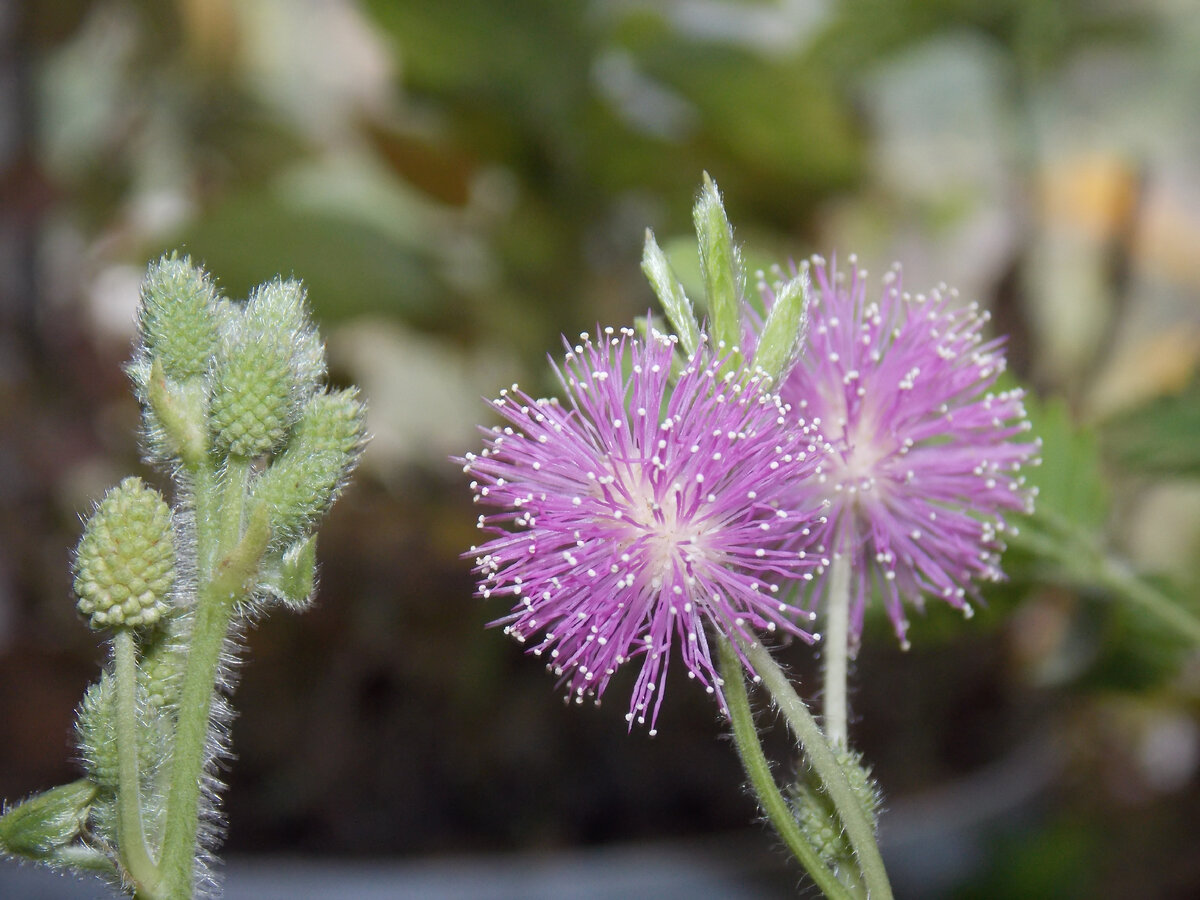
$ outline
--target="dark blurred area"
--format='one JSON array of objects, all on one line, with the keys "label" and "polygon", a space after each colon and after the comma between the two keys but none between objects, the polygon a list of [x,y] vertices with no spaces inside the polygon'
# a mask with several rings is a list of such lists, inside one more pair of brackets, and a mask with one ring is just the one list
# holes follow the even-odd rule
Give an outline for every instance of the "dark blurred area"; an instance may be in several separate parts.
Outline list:
[{"label": "dark blurred area", "polygon": [[[302,617],[279,611],[246,634],[227,798],[229,854],[401,860],[682,843],[736,859],[783,895],[799,882],[760,825],[712,703],[694,684],[672,676],[655,739],[626,729],[622,680],[602,707],[563,708],[550,675],[488,623],[507,610],[476,598],[465,550],[476,540],[476,510],[451,455],[475,448],[488,397],[517,379],[535,392],[554,390],[545,361],[564,333],[630,321],[655,304],[639,268],[644,228],[651,226],[685,280],[694,283],[690,206],[704,169],[718,181],[752,270],[811,253],[854,253],[874,273],[901,259],[913,291],[946,281],[991,309],[1045,445],[1044,503],[1135,586],[1074,569],[1018,542],[1004,559],[1010,578],[970,623],[938,606],[914,618],[911,652],[901,653],[884,622],[871,622],[852,678],[853,736],[887,793],[882,839],[899,897],[1200,897],[1200,655],[1138,603],[1146,591],[1195,616],[1200,569],[1200,16],[1184,1],[908,0],[591,0],[577,3],[416,0],[15,0],[0,7],[0,797],[12,800],[76,777],[70,742],[74,708],[104,655],[74,613],[67,571],[83,513],[126,473],[165,480],[139,462],[137,409],[125,378],[139,280],[148,260],[177,247],[204,264],[234,298],[278,273],[304,279],[339,381],[363,386],[374,436],[358,475],[321,530],[319,603]],[[780,651],[803,685],[816,683],[813,652],[801,645]],[[775,726],[768,748],[787,761],[787,737]]]}]

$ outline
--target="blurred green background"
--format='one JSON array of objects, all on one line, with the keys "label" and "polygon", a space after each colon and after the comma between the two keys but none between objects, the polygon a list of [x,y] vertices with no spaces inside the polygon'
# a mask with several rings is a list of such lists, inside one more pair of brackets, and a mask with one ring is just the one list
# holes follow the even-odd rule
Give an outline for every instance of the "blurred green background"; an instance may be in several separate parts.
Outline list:
[{"label": "blurred green background", "polygon": [[[403,859],[679,842],[740,861],[746,876],[788,890],[799,878],[771,850],[709,699],[686,681],[671,685],[656,739],[625,731],[621,681],[606,706],[565,709],[543,667],[485,624],[505,611],[476,598],[464,551],[476,538],[474,508],[452,455],[476,447],[486,398],[517,379],[534,391],[553,390],[545,360],[564,332],[628,322],[655,303],[639,269],[644,227],[651,226],[682,272],[695,267],[690,207],[703,170],[717,179],[752,268],[809,254],[856,254],[874,273],[901,259],[911,290],[948,282],[991,309],[1045,445],[1041,509],[1004,559],[1011,578],[970,623],[938,606],[915,618],[910,653],[900,653],[884,622],[872,622],[853,676],[854,736],[887,792],[883,842],[899,897],[1200,897],[1200,657],[1196,649],[1200,556],[1200,14],[1189,0],[762,0],[516,0],[14,0],[0,9],[0,796],[11,800],[74,777],[69,745],[73,710],[103,654],[73,611],[67,570],[83,512],[138,462],[137,411],[119,366],[128,357],[138,283],[148,259],[178,247],[206,265],[232,297],[279,273],[304,278],[339,380],[364,387],[374,436],[359,474],[322,531],[319,606],[300,618],[280,611],[244,637],[250,660],[236,692],[227,852]],[[816,662],[802,645],[779,654],[810,685]]]}]

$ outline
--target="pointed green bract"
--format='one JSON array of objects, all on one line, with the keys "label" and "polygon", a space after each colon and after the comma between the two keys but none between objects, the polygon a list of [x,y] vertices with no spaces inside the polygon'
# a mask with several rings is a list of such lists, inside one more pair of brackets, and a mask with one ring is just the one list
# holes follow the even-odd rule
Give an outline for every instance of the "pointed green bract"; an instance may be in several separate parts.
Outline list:
[{"label": "pointed green bract", "polygon": [[782,284],[775,293],[775,301],[768,313],[755,353],[754,364],[777,383],[785,375],[797,358],[805,333],[806,310],[810,293],[810,283],[808,270],[806,265],[796,277]]},{"label": "pointed green bract", "polygon": [[732,231],[717,186],[705,172],[702,188],[694,208],[694,219],[699,245],[701,270],[705,282],[712,334],[716,340],[719,352],[727,353],[741,344],[741,303],[745,278],[739,252],[734,244]]},{"label": "pointed green bract", "polygon": [[695,317],[692,305],[662,250],[657,243],[651,230],[646,230],[642,269],[655,292],[670,322],[681,342],[686,355],[690,357],[695,353],[700,341],[700,329]]},{"label": "pointed green bract", "polygon": [[315,536],[297,542],[289,546],[269,567],[260,590],[270,598],[277,599],[293,610],[302,610],[311,603],[315,590],[316,570]]}]

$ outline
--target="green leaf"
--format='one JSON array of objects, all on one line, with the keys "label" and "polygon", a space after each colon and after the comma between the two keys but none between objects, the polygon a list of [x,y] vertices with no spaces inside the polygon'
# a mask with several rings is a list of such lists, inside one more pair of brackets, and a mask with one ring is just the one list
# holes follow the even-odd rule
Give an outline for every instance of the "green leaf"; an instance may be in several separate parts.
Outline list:
[{"label": "green leaf", "polygon": [[724,352],[728,352],[739,345],[741,336],[740,307],[745,278],[739,253],[733,242],[733,234],[717,187],[706,171],[700,193],[694,208],[694,219],[699,246],[699,252],[713,334],[718,346],[724,341]]},{"label": "green leaf", "polygon": [[754,360],[755,365],[777,382],[786,373],[796,359],[805,329],[806,312],[811,286],[807,267],[803,267],[799,275],[782,285],[776,292],[776,299],[768,314],[756,352]]},{"label": "green leaf", "polygon": [[1025,402],[1035,434],[1042,439],[1041,465],[1027,470],[1029,480],[1038,490],[1035,519],[1053,518],[1062,523],[1069,523],[1073,529],[1093,533],[1103,530],[1109,514],[1109,492],[1102,468],[1099,444],[1095,431],[1076,427],[1064,402],[1059,398],[1040,403],[1030,395]]},{"label": "green leaf", "polygon": [[1117,418],[1106,425],[1101,433],[1104,450],[1119,465],[1154,475],[1169,475],[1200,476],[1200,378],[1195,378],[1181,393],[1159,397],[1131,412]]},{"label": "green leaf", "polygon": [[1171,591],[1163,589],[1118,558],[1108,547],[1104,533],[1109,511],[1108,491],[1101,467],[1098,437],[1094,432],[1074,426],[1062,400],[1039,405],[1033,398],[1026,398],[1035,431],[1043,439],[1042,466],[1031,470],[1030,481],[1039,489],[1034,516],[1026,518],[1013,542],[1050,564],[1057,577],[1082,588],[1096,588],[1127,603],[1170,629],[1173,634],[1200,646],[1200,615]]},{"label": "green leaf", "polygon": [[98,791],[98,787],[86,778],[56,787],[34,796],[7,811],[0,819],[0,852],[36,859],[52,856],[57,849],[75,840],[83,828]]},{"label": "green leaf", "polygon": [[691,303],[662,250],[658,245],[651,230],[647,229],[646,233],[642,269],[654,290],[671,324],[676,331],[688,356],[693,356],[699,344],[700,332]]}]

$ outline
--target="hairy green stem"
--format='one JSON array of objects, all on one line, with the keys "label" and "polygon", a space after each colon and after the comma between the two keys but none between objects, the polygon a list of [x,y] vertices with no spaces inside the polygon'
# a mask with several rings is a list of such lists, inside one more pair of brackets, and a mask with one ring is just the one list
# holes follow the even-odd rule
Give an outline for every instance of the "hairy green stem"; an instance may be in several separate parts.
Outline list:
[{"label": "hairy green stem", "polygon": [[830,744],[785,674],[761,643],[748,644],[740,641],[741,649],[788,722],[802,752],[833,803],[859,866],[870,900],[890,900],[893,895],[869,816],[850,786]]},{"label": "hairy green stem", "polygon": [[137,672],[135,639],[131,629],[121,627],[115,630],[112,639],[114,659],[116,698],[116,740],[118,760],[117,823],[121,861],[139,897],[154,898],[159,880],[159,870],[150,853],[146,843],[141,804],[141,785],[138,756],[138,723],[136,703]]},{"label": "hairy green stem", "polygon": [[[237,604],[243,597],[247,580],[257,565],[267,541],[257,533],[250,542],[242,532],[244,502],[250,461],[231,457],[219,485],[213,484],[212,495],[220,490],[220,522],[216,528],[198,528],[198,559],[215,561],[210,568],[202,571],[189,642],[190,648],[180,696],[166,812],[161,869],[163,896],[168,900],[184,900],[192,896],[200,806],[206,764],[209,758],[210,720],[222,654]],[[213,510],[213,496],[197,493],[197,509]],[[215,541],[216,547],[206,546],[207,541]]]},{"label": "hairy green stem", "polygon": [[781,838],[826,896],[832,900],[855,897],[825,864],[818,853],[801,832],[791,808],[779,790],[762,749],[748,699],[742,663],[730,641],[723,636],[718,636],[719,662],[725,700],[729,712],[731,728],[740,759],[760,805]]},{"label": "hairy green stem", "polygon": [[825,735],[832,746],[848,746],[848,705],[847,692],[849,645],[850,569],[846,554],[834,553],[829,573],[830,585],[825,604],[825,629],[822,642],[823,676],[823,721]]}]

